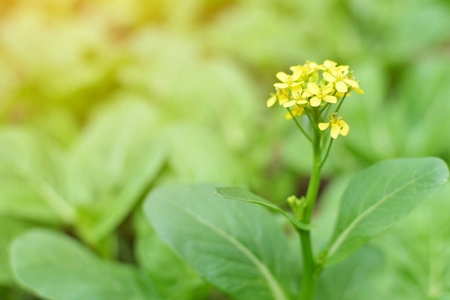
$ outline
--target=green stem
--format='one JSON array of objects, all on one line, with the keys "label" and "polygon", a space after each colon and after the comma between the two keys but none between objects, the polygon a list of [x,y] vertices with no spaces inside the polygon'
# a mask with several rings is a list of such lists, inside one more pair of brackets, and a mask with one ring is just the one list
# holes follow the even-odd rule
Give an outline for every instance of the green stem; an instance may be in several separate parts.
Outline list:
[{"label": "green stem", "polygon": [[[316,282],[315,270],[317,266],[313,254],[310,233],[310,231],[302,230],[299,231],[302,249],[303,267],[303,273],[301,287],[300,300],[313,300]],[[321,136],[317,129],[314,129],[313,150],[313,167],[306,195],[307,204],[302,222],[309,225],[311,220],[312,213],[317,196],[320,182],[320,174],[322,162],[321,158],[320,139]]]},{"label": "green stem", "polygon": [[320,114],[324,113],[322,112],[324,111],[329,107],[329,103],[326,103],[320,111]]},{"label": "green stem", "polygon": [[328,155],[330,151],[332,144],[334,140],[335,139],[331,138],[330,139],[327,149],[326,153],[324,157],[321,162],[320,167],[321,169],[323,165],[324,164],[328,157]]},{"label": "green stem", "polygon": [[300,235],[302,251],[303,265],[303,272],[301,284],[300,300],[312,300],[314,295],[315,285],[315,279],[313,275],[315,268],[314,257],[312,251],[310,233],[309,231],[300,230]]},{"label": "green stem", "polygon": [[338,105],[338,106],[335,111],[334,113],[337,113],[339,110],[347,95],[350,91],[346,92],[348,93],[345,93],[342,99]]},{"label": "green stem", "polygon": [[302,127],[295,117],[290,109],[291,108],[287,108],[287,109],[289,112],[292,118],[296,124],[297,126],[302,132],[309,141],[312,141],[311,137],[310,137]]},{"label": "green stem", "polygon": [[314,126],[313,123],[314,125],[314,123],[311,116],[307,110],[305,110],[305,114],[306,114],[310,122],[311,126],[315,127]]}]

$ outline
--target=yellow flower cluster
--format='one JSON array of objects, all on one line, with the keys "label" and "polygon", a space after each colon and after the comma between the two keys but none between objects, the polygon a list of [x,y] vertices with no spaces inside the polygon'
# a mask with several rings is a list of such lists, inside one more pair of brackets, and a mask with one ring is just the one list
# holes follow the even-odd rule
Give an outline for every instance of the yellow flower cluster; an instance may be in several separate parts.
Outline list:
[{"label": "yellow flower cluster", "polygon": [[[267,106],[271,107],[278,101],[279,104],[289,109],[289,111],[286,115],[287,120],[297,116],[301,116],[306,113],[316,114],[317,108],[321,107],[328,103],[333,104],[337,103],[347,97],[352,90],[359,94],[363,93],[348,66],[344,65],[339,65],[335,62],[326,59],[322,64],[307,61],[305,65],[291,66],[292,76],[282,72],[277,73],[276,77],[281,81],[274,84],[276,91],[267,101]],[[345,135],[348,133],[349,126],[341,118],[333,118],[329,117],[329,122],[320,124],[331,124],[331,136],[336,139],[338,134]],[[337,132],[334,125],[345,128]],[[329,126],[322,125],[321,130],[325,130]],[[337,125],[345,123],[345,126]],[[320,108],[320,113],[324,110]]]}]

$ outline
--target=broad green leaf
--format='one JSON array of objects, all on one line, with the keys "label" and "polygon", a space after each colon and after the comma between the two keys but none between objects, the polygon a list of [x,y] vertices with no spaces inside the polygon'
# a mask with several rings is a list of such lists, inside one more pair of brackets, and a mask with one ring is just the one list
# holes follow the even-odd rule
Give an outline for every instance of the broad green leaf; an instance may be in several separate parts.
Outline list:
[{"label": "broad green leaf", "polygon": [[0,213],[38,221],[48,223],[72,222],[75,218],[75,211],[63,195],[64,185],[64,155],[44,136],[32,131],[19,129],[3,129],[0,133],[0,178]]},{"label": "broad green leaf", "polygon": [[413,300],[432,299],[441,300],[446,299],[445,295],[450,295],[450,225],[450,184],[446,183],[436,194],[419,209],[415,211],[403,222],[396,225],[387,233],[375,239],[370,243],[381,249],[384,254],[389,260],[393,275],[390,281],[390,289],[395,291],[398,295],[391,295],[395,299],[409,299]]},{"label": "broad green leaf", "polygon": [[29,229],[34,224],[27,222],[23,221],[19,219],[10,217],[0,216],[0,285],[8,285],[14,283],[14,279],[12,274],[10,270],[8,252],[10,244],[15,237]]},{"label": "broad green leaf", "polygon": [[155,135],[157,129],[155,112],[144,102],[124,100],[105,107],[96,115],[80,138],[72,153],[70,164],[70,174],[71,182],[69,192],[72,202],[77,203],[79,209],[80,217],[76,225],[78,231],[83,238],[91,243],[96,243],[107,236],[118,226],[134,207],[139,199],[144,195],[165,161],[165,148]]},{"label": "broad green leaf", "polygon": [[193,271],[161,238],[154,230],[142,212],[135,212],[133,220],[135,231],[135,240],[134,247],[136,260],[140,268],[144,269],[146,273],[152,280],[159,294],[170,299],[185,300],[189,299],[196,300],[208,298],[207,294],[211,287]]},{"label": "broad green leaf", "polygon": [[112,186],[110,190],[106,191],[100,195],[97,202],[89,205],[83,205],[80,210],[80,214],[84,214],[77,225],[79,231],[84,238],[89,241],[96,242],[110,234],[126,217],[135,206],[137,202],[143,195],[150,186],[160,170],[164,162],[165,158],[164,148],[160,144],[149,141],[146,143],[141,143],[140,147],[130,149],[130,163],[122,176],[127,175],[127,179],[123,178],[117,186]]},{"label": "broad green leaf", "polygon": [[217,194],[224,198],[257,204],[270,208],[280,213],[284,216],[298,229],[310,230],[311,226],[304,224],[300,222],[292,215],[288,213],[278,206],[271,202],[244,189],[237,187],[224,187],[220,188],[216,188],[215,191]]},{"label": "broad green leaf", "polygon": [[[386,273],[386,261],[381,252],[375,248],[365,245],[356,251],[356,253],[343,262],[324,269],[319,278],[316,290],[316,300],[376,300],[388,298],[393,292],[389,283],[389,278]],[[395,299],[405,299],[403,298],[392,298]]]},{"label": "broad green leaf", "polygon": [[137,300],[158,299],[149,280],[134,268],[130,266],[113,262],[104,261],[96,257],[93,253],[71,238],[59,233],[45,230],[32,230],[17,238],[13,243],[11,250],[11,263],[18,281],[28,289],[46,299],[72,300],[87,299],[103,299],[116,300],[130,299]]},{"label": "broad green leaf", "polygon": [[289,254],[287,241],[275,218],[262,208],[250,204],[237,201],[225,201],[215,193],[213,185],[173,185],[159,188],[149,195],[144,206],[146,215],[156,230],[169,245],[188,263],[201,275],[208,281],[236,299],[249,300],[285,300],[290,299],[293,278],[292,270],[300,267],[297,261],[293,261]]},{"label": "broad green leaf", "polygon": [[401,219],[407,216],[413,209],[439,189],[448,178],[448,169],[445,163],[437,158],[419,158],[415,159],[398,159],[380,162],[358,174],[349,184],[344,194],[340,207],[337,223],[328,250],[327,265],[331,265],[345,258],[373,237],[388,228]]}]

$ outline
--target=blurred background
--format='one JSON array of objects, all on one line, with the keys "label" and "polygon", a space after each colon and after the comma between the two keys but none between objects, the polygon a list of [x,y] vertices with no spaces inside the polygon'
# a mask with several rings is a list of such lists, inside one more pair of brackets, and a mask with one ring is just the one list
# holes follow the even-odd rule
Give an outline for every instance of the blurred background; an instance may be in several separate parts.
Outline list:
[{"label": "blurred background", "polygon": [[[291,194],[303,195],[307,186],[311,160],[310,146],[291,121],[285,121],[283,108],[267,109],[265,104],[276,81],[275,74],[307,60],[322,62],[327,58],[350,66],[366,94],[352,96],[341,111],[351,128],[348,136],[337,140],[325,167],[321,204],[316,215],[328,215],[326,198],[336,202],[347,179],[360,170],[380,160],[401,157],[439,156],[450,163],[450,3],[446,0],[325,0],[321,1],[269,0],[2,0],[0,8],[0,223],[0,299],[33,299],[24,287],[19,288],[10,270],[7,248],[14,238],[30,228],[46,227],[75,237],[103,258],[136,264],[159,277],[155,261],[173,265],[161,250],[151,250],[154,255],[152,262],[144,255],[159,243],[140,214],[139,203],[152,187],[168,182],[210,182],[243,186],[276,202],[282,202]],[[195,277],[194,282],[176,287],[181,299],[213,299],[223,297]],[[186,277],[175,270],[160,281],[167,294],[173,294],[173,284]],[[448,269],[441,279],[444,283],[434,299],[440,299],[450,282]],[[440,244],[448,256],[448,229]],[[429,290],[416,283],[421,295],[430,295]],[[440,198],[449,200],[448,191]]]}]

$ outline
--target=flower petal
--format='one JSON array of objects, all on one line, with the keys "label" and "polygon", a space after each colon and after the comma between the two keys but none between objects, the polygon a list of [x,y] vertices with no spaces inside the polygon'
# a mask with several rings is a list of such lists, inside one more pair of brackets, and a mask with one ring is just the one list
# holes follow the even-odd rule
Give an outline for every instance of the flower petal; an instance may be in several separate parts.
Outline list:
[{"label": "flower petal", "polygon": [[344,136],[346,136],[348,134],[349,130],[349,126],[345,121],[341,120],[339,123],[340,129],[340,134]]},{"label": "flower petal", "polygon": [[299,106],[295,107],[292,111],[292,112],[295,116],[299,116],[303,115],[304,111],[304,108],[302,107],[297,107]]},{"label": "flower petal", "polygon": [[287,81],[289,77],[286,73],[282,72],[278,72],[276,75],[276,76],[280,81],[285,82]]},{"label": "flower petal", "polygon": [[296,66],[291,66],[290,69],[293,73],[293,74],[294,79],[297,75],[300,78],[307,70],[308,69],[304,66],[298,65]]},{"label": "flower petal", "polygon": [[349,66],[347,65],[342,65],[335,68],[338,69],[340,71],[344,71],[348,70],[347,71],[349,70]]},{"label": "flower petal", "polygon": [[277,97],[275,96],[270,97],[267,101],[267,107],[271,107],[276,103],[277,99]]},{"label": "flower petal", "polygon": [[330,103],[337,103],[337,98],[334,96],[327,95],[325,96],[324,96],[323,100]]},{"label": "flower petal", "polygon": [[291,92],[294,93],[301,93],[302,89],[302,87],[300,83],[294,83],[292,86]]},{"label": "flower petal", "polygon": [[340,73],[338,68],[335,68],[331,70],[331,74],[335,77],[338,77]]},{"label": "flower petal", "polygon": [[330,134],[333,139],[336,139],[338,136],[340,132],[340,128],[339,125],[335,124],[332,124],[331,127],[331,132]]},{"label": "flower petal", "polygon": [[311,82],[307,84],[307,90],[313,94],[318,95],[320,93],[320,89],[316,83],[311,83]]},{"label": "flower petal", "polygon": [[336,91],[335,96],[339,98],[344,97],[345,94],[347,98],[352,96],[351,94],[347,93],[348,94],[344,93],[337,92]]},{"label": "flower petal", "polygon": [[330,84],[329,84],[325,87],[322,89],[322,93],[324,94],[328,94],[333,90],[333,86],[331,82]]},{"label": "flower petal", "polygon": [[355,81],[350,79],[344,78],[346,79],[343,79],[344,82],[350,86],[354,88],[359,88],[359,84]]},{"label": "flower petal", "polygon": [[336,82],[336,78],[331,74],[327,72],[325,72],[322,74],[324,79],[329,82]]},{"label": "flower petal", "polygon": [[282,105],[288,102],[289,100],[289,98],[284,94],[282,94],[278,96],[278,98],[280,105]]},{"label": "flower petal", "polygon": [[333,69],[332,68],[336,67],[337,63],[333,61],[329,60],[325,60],[323,64],[325,68],[329,69]]},{"label": "flower petal", "polygon": [[301,72],[293,72],[292,79],[294,81],[298,81],[300,78],[302,74]]},{"label": "flower petal", "polygon": [[323,131],[324,130],[326,130],[329,126],[329,122],[327,123],[319,123],[318,125],[319,129]]},{"label": "flower petal", "polygon": [[321,102],[321,99],[317,97],[313,97],[312,99],[311,97],[310,104],[311,106],[316,107],[320,106]]},{"label": "flower petal", "polygon": [[290,101],[286,103],[283,104],[283,106],[287,108],[290,107],[295,106],[297,101],[295,100],[291,100],[293,101]]},{"label": "flower petal", "polygon": [[336,87],[337,91],[338,91],[342,93],[346,93],[348,90],[347,86],[344,82],[340,81],[338,82],[336,82]]},{"label": "flower petal", "polygon": [[282,89],[284,89],[290,86],[286,83],[276,83],[275,82],[274,87]]},{"label": "flower petal", "polygon": [[361,89],[357,88],[353,88],[353,90],[357,93],[362,95],[363,93],[364,95],[364,91]]},{"label": "flower petal", "polygon": [[307,98],[313,95],[309,90],[305,90],[303,94],[302,95],[303,98]]}]

